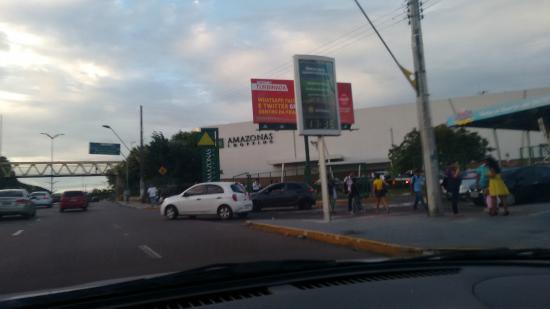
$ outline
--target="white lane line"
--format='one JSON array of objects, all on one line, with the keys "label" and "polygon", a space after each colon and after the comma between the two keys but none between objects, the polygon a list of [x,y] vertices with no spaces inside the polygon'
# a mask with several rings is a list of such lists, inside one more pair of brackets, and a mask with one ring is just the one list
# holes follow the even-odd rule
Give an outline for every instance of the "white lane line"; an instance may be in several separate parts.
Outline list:
[{"label": "white lane line", "polygon": [[18,236],[25,230],[20,230],[16,231],[16,232],[11,235],[13,236]]},{"label": "white lane line", "polygon": [[144,253],[150,257],[155,259],[159,259],[163,257],[162,256],[146,245],[141,245],[137,247],[144,252]]}]

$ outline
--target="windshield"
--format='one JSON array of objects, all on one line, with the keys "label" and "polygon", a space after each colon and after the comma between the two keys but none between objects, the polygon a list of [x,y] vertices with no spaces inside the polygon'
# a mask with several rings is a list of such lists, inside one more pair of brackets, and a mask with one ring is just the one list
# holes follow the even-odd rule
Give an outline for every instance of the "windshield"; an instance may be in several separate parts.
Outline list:
[{"label": "windshield", "polygon": [[37,1],[1,0],[0,5],[0,191],[0,221],[0,294],[54,289],[91,282],[187,270],[214,264],[300,260],[361,260],[390,259],[433,254],[433,250],[449,248],[550,248],[550,1],[456,0],[283,0],[275,1],[215,0],[139,1],[119,0]]}]

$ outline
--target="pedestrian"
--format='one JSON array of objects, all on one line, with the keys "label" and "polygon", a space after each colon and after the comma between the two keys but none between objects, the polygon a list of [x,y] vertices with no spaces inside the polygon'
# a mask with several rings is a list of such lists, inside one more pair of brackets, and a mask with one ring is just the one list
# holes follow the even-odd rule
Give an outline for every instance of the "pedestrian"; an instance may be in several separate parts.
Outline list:
[{"label": "pedestrian", "polygon": [[417,206],[419,202],[420,202],[423,207],[427,210],[427,205],[424,200],[425,178],[425,177],[420,169],[418,169],[412,177],[411,186],[412,191],[415,197],[415,200],[413,205],[413,209],[417,211]]},{"label": "pedestrian", "polygon": [[253,192],[257,192],[259,191],[261,187],[260,188],[259,180],[254,180],[253,185],[252,183],[252,188]]},{"label": "pedestrian", "polygon": [[501,177],[501,169],[497,161],[491,157],[487,157],[486,160],[489,171],[488,175],[489,177],[488,191],[492,207],[489,214],[492,216],[498,215],[498,211],[496,206],[499,199],[501,205],[504,209],[503,216],[508,216],[509,214],[508,208],[506,200],[508,195],[510,194],[508,189]]},{"label": "pedestrian", "polygon": [[379,174],[376,174],[372,186],[374,190],[374,195],[376,199],[376,209],[378,212],[379,208],[381,202],[389,214],[389,206],[386,197],[388,184],[383,180]]},{"label": "pedestrian", "polygon": [[328,190],[330,201],[331,213],[334,213],[337,199],[337,194],[335,181],[332,177],[328,182]]},{"label": "pedestrian", "polygon": [[147,191],[149,199],[149,202],[153,205],[155,205],[157,202],[157,196],[158,192],[156,187],[153,185],[151,185],[148,189]]},{"label": "pedestrian", "polygon": [[489,194],[488,195],[489,175],[489,169],[487,159],[484,159],[480,165],[476,170],[476,185],[479,190],[479,194],[480,194],[483,201],[486,205],[488,213],[491,213],[491,209],[492,207]]},{"label": "pedestrian", "polygon": [[352,211],[354,214],[357,213],[362,210],[361,199],[359,187],[359,183],[357,178],[354,178],[352,184],[351,190],[352,200]]},{"label": "pedestrian", "polygon": [[462,179],[460,168],[458,162],[455,162],[448,167],[446,172],[444,182],[443,180],[443,185],[445,189],[451,196],[452,211],[456,215],[458,215],[458,202],[460,197],[459,193],[460,191],[460,187]]},{"label": "pedestrian", "polygon": [[352,186],[353,188],[353,179],[354,173],[350,171],[349,175],[344,178],[344,187],[347,194],[348,200],[348,211],[349,213],[353,213],[352,205],[353,201]]}]

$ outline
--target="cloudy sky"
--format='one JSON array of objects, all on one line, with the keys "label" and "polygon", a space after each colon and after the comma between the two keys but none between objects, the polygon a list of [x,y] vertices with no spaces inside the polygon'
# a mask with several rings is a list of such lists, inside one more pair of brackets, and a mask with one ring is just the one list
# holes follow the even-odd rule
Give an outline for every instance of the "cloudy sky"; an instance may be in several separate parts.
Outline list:
[{"label": "cloudy sky", "polygon": [[[251,119],[250,78],[292,78],[291,58],[293,54],[318,54],[336,57],[338,80],[353,83],[354,101],[358,107],[413,102],[414,94],[376,38],[352,0],[317,0],[257,1],[195,0],[136,1],[79,0],[17,1],[1,0],[0,5],[0,112],[4,118],[2,154],[14,161],[49,160],[49,141],[39,132],[64,133],[56,142],[55,158],[61,160],[115,159],[117,158],[87,155],[88,141],[117,142],[113,134],[100,126],[109,123],[129,144],[139,139],[139,105],[143,105],[145,136],[156,130],[169,135],[179,130]],[[434,98],[474,95],[483,89],[492,92],[550,86],[550,2],[543,0],[424,0],[424,39],[430,92]],[[405,0],[361,0],[362,4],[402,63],[412,69],[409,27],[407,23]],[[96,179],[91,186],[104,182]]]}]

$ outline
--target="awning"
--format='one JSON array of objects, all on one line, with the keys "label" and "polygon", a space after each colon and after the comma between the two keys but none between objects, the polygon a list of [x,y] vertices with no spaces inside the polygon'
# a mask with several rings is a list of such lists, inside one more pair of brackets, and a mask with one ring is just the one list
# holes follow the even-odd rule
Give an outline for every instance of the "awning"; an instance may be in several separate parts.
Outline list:
[{"label": "awning", "polygon": [[512,101],[489,107],[477,110],[470,110],[462,112],[448,118],[447,125],[451,127],[454,126],[461,126],[481,128],[507,129],[518,130],[529,130],[536,131],[540,130],[538,119],[542,117],[546,120],[550,117],[550,95],[546,95],[540,97],[528,98],[520,100]]}]

